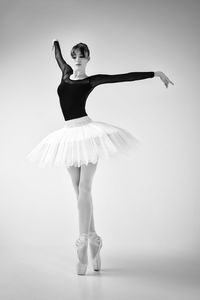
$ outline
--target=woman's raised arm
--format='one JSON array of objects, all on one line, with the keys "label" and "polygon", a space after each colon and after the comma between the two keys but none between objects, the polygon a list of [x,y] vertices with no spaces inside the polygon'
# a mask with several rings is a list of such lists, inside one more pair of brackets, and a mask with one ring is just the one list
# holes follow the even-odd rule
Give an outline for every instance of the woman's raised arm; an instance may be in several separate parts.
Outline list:
[{"label": "woman's raised arm", "polygon": [[55,57],[59,66],[63,73],[68,73],[72,74],[73,72],[73,71],[70,65],[66,63],[66,62],[63,58],[60,47],[59,42],[58,40],[53,40],[52,50],[56,49],[55,50]]}]

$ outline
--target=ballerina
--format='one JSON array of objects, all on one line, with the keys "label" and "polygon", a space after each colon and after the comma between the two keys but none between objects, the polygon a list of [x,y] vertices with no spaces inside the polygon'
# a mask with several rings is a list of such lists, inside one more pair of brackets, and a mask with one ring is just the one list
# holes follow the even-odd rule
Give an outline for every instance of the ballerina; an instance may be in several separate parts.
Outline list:
[{"label": "ballerina", "polygon": [[63,58],[58,40],[53,40],[52,46],[52,50],[55,50],[55,57],[62,74],[61,81],[57,89],[60,102],[60,106],[65,120],[65,126],[51,133],[42,140],[27,156],[30,161],[38,163],[41,168],[47,165],[56,166],[65,166],[70,175],[76,195],[79,218],[79,236],[75,243],[77,249],[78,261],[76,268],[78,275],[85,275],[88,264],[88,258],[87,251],[89,243],[91,255],[93,271],[101,271],[101,263],[100,250],[103,244],[102,238],[97,233],[95,229],[93,210],[93,204],[91,192],[92,188],[92,183],[99,159],[129,152],[133,150],[137,147],[138,141],[136,137],[126,130],[120,127],[107,123],[94,120],[89,117],[85,109],[86,101],[89,95],[94,88],[101,84],[130,81],[141,80],[158,76],[168,89],[169,83],[174,84],[162,71],[136,72],[131,72],[127,73],[110,75],[106,74],[97,74],[88,76],[86,73],[86,66],[90,59],[90,51],[87,45],[83,43],[76,44],[71,50],[71,56],[74,62],[73,69]]}]

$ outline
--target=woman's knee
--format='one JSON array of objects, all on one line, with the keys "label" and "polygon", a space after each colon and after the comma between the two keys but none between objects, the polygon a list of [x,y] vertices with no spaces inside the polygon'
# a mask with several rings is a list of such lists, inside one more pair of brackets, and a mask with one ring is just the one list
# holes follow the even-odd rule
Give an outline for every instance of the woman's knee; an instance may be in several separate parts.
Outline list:
[{"label": "woman's knee", "polygon": [[83,194],[90,194],[91,192],[91,182],[90,182],[86,180],[80,180],[78,188],[79,192],[80,195],[80,193]]},{"label": "woman's knee", "polygon": [[79,186],[79,190],[82,190],[84,192],[90,192],[91,190],[92,183],[95,171],[96,171],[97,164],[90,163],[87,165],[83,165],[81,166],[80,179]]},{"label": "woman's knee", "polygon": [[70,175],[73,185],[73,186],[75,190],[76,194],[78,194],[79,185],[80,177],[80,167],[78,167],[70,166],[72,167],[68,167],[67,169]]},{"label": "woman's knee", "polygon": [[79,185],[78,200],[78,208],[81,209],[85,208],[86,207],[91,209],[92,202],[91,195],[91,184],[90,184],[86,181],[80,181]]}]

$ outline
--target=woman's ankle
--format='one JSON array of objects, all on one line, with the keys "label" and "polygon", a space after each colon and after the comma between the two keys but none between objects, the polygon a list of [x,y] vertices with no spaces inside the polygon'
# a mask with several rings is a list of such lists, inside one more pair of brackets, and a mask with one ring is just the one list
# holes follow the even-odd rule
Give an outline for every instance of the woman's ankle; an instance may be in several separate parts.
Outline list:
[{"label": "woman's ankle", "polygon": [[83,232],[78,235],[81,237],[88,237],[89,235],[89,233],[87,233]]},{"label": "woman's ankle", "polygon": [[94,229],[94,231],[90,231],[88,232],[88,236],[91,237],[98,234],[96,232]]}]

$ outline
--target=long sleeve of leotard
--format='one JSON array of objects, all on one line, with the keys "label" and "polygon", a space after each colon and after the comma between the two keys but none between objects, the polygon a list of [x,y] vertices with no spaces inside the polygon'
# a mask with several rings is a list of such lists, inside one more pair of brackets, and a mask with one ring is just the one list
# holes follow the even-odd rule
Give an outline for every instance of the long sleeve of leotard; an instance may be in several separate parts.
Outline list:
[{"label": "long sleeve of leotard", "polygon": [[90,76],[90,83],[93,88],[100,84],[111,83],[128,81],[143,80],[141,79],[151,78],[155,76],[154,72],[150,71],[152,72],[131,72],[127,73],[110,75],[106,74],[98,74]]},{"label": "long sleeve of leotard", "polygon": [[73,71],[70,65],[69,66],[63,58],[60,47],[59,43],[56,39],[56,41],[54,41],[55,51],[55,57],[59,66],[63,73],[64,74],[68,73],[71,74],[73,73]]}]

